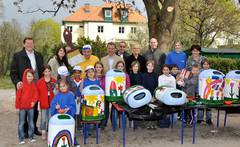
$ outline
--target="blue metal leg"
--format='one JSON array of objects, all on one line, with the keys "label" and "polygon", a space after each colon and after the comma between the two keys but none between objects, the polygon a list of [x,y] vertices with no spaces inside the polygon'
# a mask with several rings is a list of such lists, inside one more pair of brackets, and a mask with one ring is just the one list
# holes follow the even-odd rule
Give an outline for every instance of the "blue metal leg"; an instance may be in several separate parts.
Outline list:
[{"label": "blue metal leg", "polygon": [[96,144],[98,144],[98,123],[96,123]]},{"label": "blue metal leg", "polygon": [[86,140],[87,132],[86,125],[87,124],[83,123],[83,127],[84,137],[84,144],[86,144]]},{"label": "blue metal leg", "polygon": [[196,130],[196,109],[194,109],[193,112],[193,137],[192,144],[195,144],[195,140]]},{"label": "blue metal leg", "polygon": [[227,112],[225,111],[224,123],[224,127],[226,127],[227,116]]},{"label": "blue metal leg", "polygon": [[126,122],[125,113],[123,110],[122,115],[122,135],[123,147],[125,147],[125,131],[126,124],[125,120]]},{"label": "blue metal leg", "polygon": [[171,116],[171,128],[173,128],[174,115],[174,113],[172,113]]},{"label": "blue metal leg", "polygon": [[182,115],[181,113],[182,117],[181,119],[182,119],[181,132],[181,144],[185,143],[184,142],[184,108],[182,111]]},{"label": "blue metal leg", "polygon": [[113,132],[115,132],[116,128],[116,120],[115,113],[115,109],[116,108],[112,107],[112,122],[113,128]]},{"label": "blue metal leg", "polygon": [[219,128],[219,110],[218,108],[217,115],[217,128]]}]

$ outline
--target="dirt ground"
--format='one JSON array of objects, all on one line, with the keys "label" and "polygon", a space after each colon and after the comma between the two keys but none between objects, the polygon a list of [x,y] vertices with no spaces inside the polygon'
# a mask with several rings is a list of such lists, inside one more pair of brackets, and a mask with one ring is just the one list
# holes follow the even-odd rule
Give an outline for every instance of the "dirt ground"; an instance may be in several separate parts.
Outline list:
[{"label": "dirt ground", "polygon": [[[184,145],[180,145],[180,129],[181,123],[179,122],[175,125],[173,129],[169,128],[153,130],[140,129],[134,130],[127,125],[126,136],[126,147],[162,147],[160,146],[168,147],[187,147],[191,146],[200,147],[211,147],[215,146],[220,147],[235,147],[239,146],[240,142],[240,114],[232,114],[228,115],[227,123],[227,127],[223,128],[223,122],[224,112],[220,112],[220,128],[216,131],[212,131],[216,129],[215,126],[210,126],[203,124],[197,125],[196,138],[196,144],[192,146],[192,127],[185,128],[184,141]],[[31,146],[39,147],[43,147],[47,146],[47,141],[42,141],[40,137],[36,137],[37,141],[36,143],[30,143],[28,142],[24,145],[18,145],[17,132],[18,116],[16,111],[14,107],[15,93],[14,89],[7,90],[0,90],[0,147],[14,147],[18,146],[33,147]],[[100,130],[100,136],[98,145],[95,144],[95,138],[91,137],[87,139],[87,144],[83,146],[83,137],[81,131],[77,133],[77,137],[80,143],[81,147],[85,146],[88,147],[118,147],[122,146],[122,130],[118,128],[116,132],[112,132],[110,125],[108,127],[103,131]],[[216,125],[216,112],[217,111],[213,110],[213,121]]]}]

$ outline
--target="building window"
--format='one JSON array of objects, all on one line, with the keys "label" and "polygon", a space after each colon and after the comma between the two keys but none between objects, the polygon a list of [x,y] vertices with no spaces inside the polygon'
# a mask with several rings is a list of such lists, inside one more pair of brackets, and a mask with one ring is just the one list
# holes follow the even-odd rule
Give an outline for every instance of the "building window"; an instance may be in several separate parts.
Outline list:
[{"label": "building window", "polygon": [[124,27],[119,27],[119,32],[120,34],[124,34]]},{"label": "building window", "polygon": [[136,32],[136,27],[131,27],[131,33],[135,34]]},{"label": "building window", "polygon": [[80,25],[79,28],[83,28],[85,26]]},{"label": "building window", "polygon": [[105,17],[112,17],[111,12],[111,10],[105,10]]},{"label": "building window", "polygon": [[72,26],[67,26],[67,28],[71,33],[73,28],[72,27]]},{"label": "building window", "polygon": [[104,30],[102,29],[104,29],[103,26],[98,26],[98,33],[103,33]]},{"label": "building window", "polygon": [[128,14],[127,10],[121,10],[121,16],[124,18],[128,16]]}]

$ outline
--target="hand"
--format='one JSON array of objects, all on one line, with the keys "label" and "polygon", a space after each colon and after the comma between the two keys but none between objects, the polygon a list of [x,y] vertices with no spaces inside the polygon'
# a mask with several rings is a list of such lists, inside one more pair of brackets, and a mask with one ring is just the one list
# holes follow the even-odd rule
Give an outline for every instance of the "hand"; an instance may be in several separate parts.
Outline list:
[{"label": "hand", "polygon": [[21,81],[17,83],[17,87],[18,91],[20,88],[21,90],[23,86],[23,82]]},{"label": "hand", "polygon": [[64,110],[66,114],[69,110],[69,108],[66,108]]},{"label": "hand", "polygon": [[57,103],[55,108],[58,110],[60,109],[60,105],[58,104]]},{"label": "hand", "polygon": [[18,108],[17,110],[16,108],[16,112],[18,115],[20,110]]},{"label": "hand", "polygon": [[58,109],[57,113],[58,112],[60,114],[64,114],[65,113],[65,109]]},{"label": "hand", "polygon": [[30,106],[33,108],[35,104],[34,102],[31,102]]}]

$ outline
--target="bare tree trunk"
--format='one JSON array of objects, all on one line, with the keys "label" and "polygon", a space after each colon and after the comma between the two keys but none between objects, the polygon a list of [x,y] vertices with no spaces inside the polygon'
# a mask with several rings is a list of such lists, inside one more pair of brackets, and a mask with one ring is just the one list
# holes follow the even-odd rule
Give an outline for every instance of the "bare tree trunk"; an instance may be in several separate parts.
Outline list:
[{"label": "bare tree trunk", "polygon": [[[148,17],[149,39],[150,38],[151,39],[153,37],[157,39],[158,40],[159,48],[166,52],[167,51],[170,49],[171,43],[171,37],[174,21],[175,23],[176,13],[176,9],[178,4],[178,0],[143,0],[143,1],[145,5]],[[170,7],[173,7],[173,9],[171,12]]]}]

